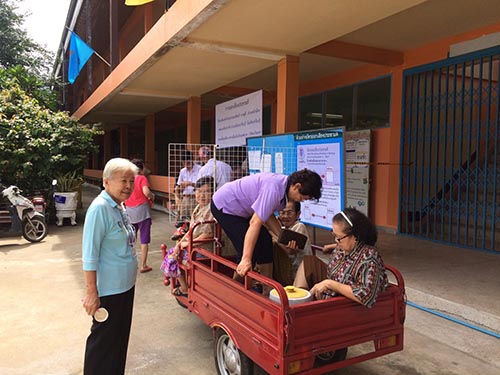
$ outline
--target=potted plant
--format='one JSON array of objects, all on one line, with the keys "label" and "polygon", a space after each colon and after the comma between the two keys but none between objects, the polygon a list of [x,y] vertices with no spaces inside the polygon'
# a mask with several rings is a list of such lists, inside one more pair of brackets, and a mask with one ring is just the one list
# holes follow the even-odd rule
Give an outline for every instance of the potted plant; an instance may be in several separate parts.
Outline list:
[{"label": "potted plant", "polygon": [[78,203],[78,197],[81,190],[81,186],[83,183],[83,178],[76,170],[62,175],[57,176],[56,192],[54,192],[54,199],[56,211],[57,223],[58,226],[63,226],[63,218],[71,218],[71,225],[76,225],[76,210]]}]

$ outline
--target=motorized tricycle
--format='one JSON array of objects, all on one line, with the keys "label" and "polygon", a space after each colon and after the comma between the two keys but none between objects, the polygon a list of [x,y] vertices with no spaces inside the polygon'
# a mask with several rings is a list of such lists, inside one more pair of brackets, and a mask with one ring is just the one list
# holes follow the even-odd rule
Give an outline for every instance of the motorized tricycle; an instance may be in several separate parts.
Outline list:
[{"label": "motorized tricycle", "polygon": [[0,202],[0,237],[13,237],[22,235],[27,240],[31,242],[39,242],[45,238],[48,232],[48,228],[45,219],[44,215],[37,211],[32,201],[21,195],[21,190],[16,186],[6,187],[0,184],[1,194],[1,198],[7,198],[8,202]]},{"label": "motorized tricycle", "polygon": [[[252,271],[247,272],[242,283],[233,278],[237,265],[233,259],[221,256],[221,227],[217,224],[213,241],[216,245],[214,253],[196,246],[197,242],[190,239],[187,265],[178,265],[184,270],[188,288],[188,295],[173,295],[181,305],[197,316],[213,330],[215,367],[218,375],[237,375],[252,374],[259,368],[271,375],[317,375],[329,373],[338,369],[391,353],[403,350],[406,301],[404,279],[398,270],[386,264],[386,270],[390,278],[390,286],[380,294],[374,307],[368,308],[343,296],[337,296],[324,300],[304,300],[301,304],[291,301],[285,288],[278,282]],[[258,283],[273,288],[269,298],[253,288]],[[191,224],[190,233],[199,225],[213,222]],[[270,298],[274,291],[276,298]]]}]

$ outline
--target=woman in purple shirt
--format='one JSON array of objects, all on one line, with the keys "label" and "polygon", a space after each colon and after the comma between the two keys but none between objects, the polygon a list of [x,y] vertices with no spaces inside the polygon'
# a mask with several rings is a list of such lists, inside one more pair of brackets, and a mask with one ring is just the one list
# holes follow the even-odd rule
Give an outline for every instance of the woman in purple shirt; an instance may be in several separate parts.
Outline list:
[{"label": "woman in purple shirt", "polygon": [[272,263],[273,259],[272,246],[272,238],[268,231],[269,230],[278,235],[281,227],[273,212],[284,209],[288,201],[299,202],[312,199],[318,200],[321,196],[322,181],[320,176],[315,172],[307,169],[303,169],[288,176],[280,174],[268,173],[261,173],[248,176],[225,184],[214,194],[211,204],[211,212],[233,243],[237,252],[237,274],[242,277],[250,270],[254,264],[258,264],[261,273],[268,277],[272,278]]}]

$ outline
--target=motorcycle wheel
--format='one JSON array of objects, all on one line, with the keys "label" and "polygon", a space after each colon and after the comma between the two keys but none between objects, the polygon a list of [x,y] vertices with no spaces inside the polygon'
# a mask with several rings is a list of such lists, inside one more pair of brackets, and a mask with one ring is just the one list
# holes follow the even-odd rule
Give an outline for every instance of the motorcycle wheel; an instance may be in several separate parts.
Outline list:
[{"label": "motorcycle wheel", "polygon": [[24,238],[28,241],[33,242],[39,242],[45,238],[48,232],[47,225],[43,219],[35,217],[30,220],[24,220],[22,224],[22,234]]}]

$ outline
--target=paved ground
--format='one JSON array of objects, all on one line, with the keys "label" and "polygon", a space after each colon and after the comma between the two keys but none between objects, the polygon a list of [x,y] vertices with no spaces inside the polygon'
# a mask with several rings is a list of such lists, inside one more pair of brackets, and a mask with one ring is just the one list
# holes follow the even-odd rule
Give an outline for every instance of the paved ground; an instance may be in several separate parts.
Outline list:
[{"label": "paved ground", "polygon": [[[51,226],[51,234],[40,244],[31,244],[21,239],[0,239],[0,374],[12,375],[23,374],[81,374],[84,347],[91,323],[81,306],[80,300],[83,292],[83,278],[81,270],[81,235],[83,218],[80,214],[76,228],[67,223],[62,227]],[[480,320],[488,330],[495,329],[500,315],[499,291],[500,287],[500,256],[454,248],[381,233],[380,243],[385,261],[402,270],[407,286],[409,300],[428,306],[432,305],[460,320],[465,316],[472,318],[466,322],[476,325]],[[150,259],[155,271],[138,275],[134,316],[126,374],[190,374],[194,375],[215,374],[211,332],[196,316],[179,307],[162,284],[159,245],[169,237],[173,229],[165,213],[154,212],[153,237]],[[407,375],[428,374],[467,375],[474,373],[489,375],[500,374],[500,339],[408,306],[404,351],[340,370],[335,374],[346,375],[402,374]]]}]

